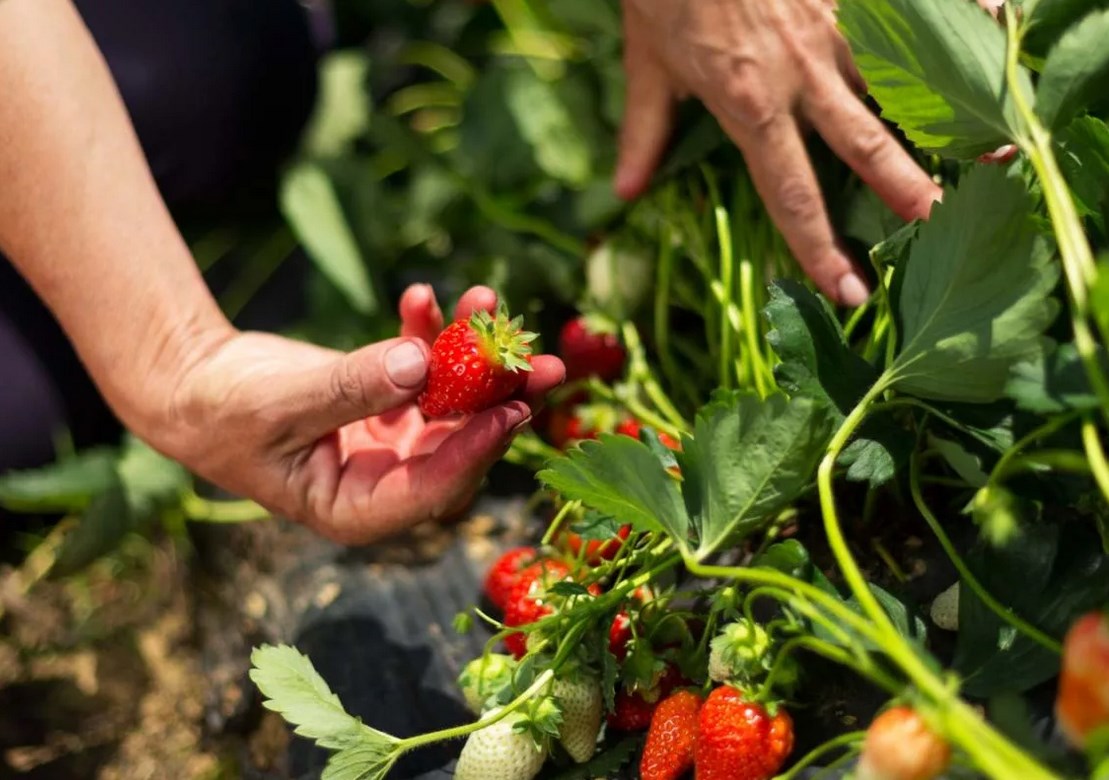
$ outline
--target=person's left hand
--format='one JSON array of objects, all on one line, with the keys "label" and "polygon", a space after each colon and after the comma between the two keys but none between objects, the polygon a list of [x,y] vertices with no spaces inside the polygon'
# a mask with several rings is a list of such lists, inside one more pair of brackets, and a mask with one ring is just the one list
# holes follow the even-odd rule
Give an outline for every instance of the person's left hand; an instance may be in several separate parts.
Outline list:
[{"label": "person's left hand", "polygon": [[[401,338],[373,344],[349,355],[268,334],[234,333],[184,373],[174,389],[171,405],[160,430],[145,431],[144,438],[200,475],[229,490],[254,499],[268,509],[302,522],[322,535],[345,544],[367,544],[423,521],[443,519],[459,512],[471,501],[488,469],[506,452],[513,435],[531,420],[532,404],[564,379],[564,366],[553,356],[535,355],[523,397],[466,418],[426,421],[415,402],[425,382],[429,344],[443,327],[443,316],[428,285],[411,286],[400,300]],[[486,287],[468,290],[456,307],[456,318],[496,306],[496,295]]]}]

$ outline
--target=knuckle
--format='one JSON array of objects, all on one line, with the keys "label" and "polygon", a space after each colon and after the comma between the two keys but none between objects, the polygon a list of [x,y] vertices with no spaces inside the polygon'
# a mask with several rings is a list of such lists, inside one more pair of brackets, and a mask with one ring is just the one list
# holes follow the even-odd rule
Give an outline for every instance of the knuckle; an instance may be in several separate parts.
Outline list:
[{"label": "knuckle", "polygon": [[330,376],[330,394],[334,401],[338,403],[359,408],[367,408],[370,400],[370,395],[361,375],[352,361],[348,359],[341,359],[335,365]]},{"label": "knuckle", "polygon": [[777,188],[777,199],[786,217],[792,221],[806,221],[819,218],[822,208],[822,204],[818,193],[803,179],[796,177],[787,177],[781,181]]},{"label": "knuckle", "polygon": [[744,124],[757,130],[761,130],[776,124],[780,115],[776,102],[767,89],[754,78],[749,68],[741,68],[725,82],[724,95],[733,114]]},{"label": "knuckle", "polygon": [[889,139],[883,127],[868,124],[862,127],[855,128],[849,133],[847,154],[851,162],[862,164],[873,162],[882,156],[887,148]]}]

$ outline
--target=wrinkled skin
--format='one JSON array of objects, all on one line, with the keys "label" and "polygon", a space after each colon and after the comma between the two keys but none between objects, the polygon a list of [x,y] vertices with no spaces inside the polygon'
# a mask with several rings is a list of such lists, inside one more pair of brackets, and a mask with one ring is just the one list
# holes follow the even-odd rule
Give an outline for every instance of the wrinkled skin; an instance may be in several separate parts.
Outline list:
[{"label": "wrinkled skin", "polygon": [[[644,191],[669,139],[675,102],[690,95],[700,99],[743,153],[759,193],[801,266],[825,294],[840,304],[861,305],[869,294],[866,283],[836,239],[803,140],[803,129],[811,127],[901,218],[926,218],[942,191],[915,163],[862,100],[865,87],[835,22],[835,4],[829,0],[623,0],[628,91],[616,185],[618,194],[629,199]],[[979,0],[996,15],[998,0]]]}]

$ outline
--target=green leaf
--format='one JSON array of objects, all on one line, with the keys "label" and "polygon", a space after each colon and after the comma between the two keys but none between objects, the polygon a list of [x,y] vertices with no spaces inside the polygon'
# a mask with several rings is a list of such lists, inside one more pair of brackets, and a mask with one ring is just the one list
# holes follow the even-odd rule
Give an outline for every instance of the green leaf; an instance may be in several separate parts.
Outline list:
[{"label": "green leaf", "polygon": [[[770,301],[764,313],[774,329],[766,336],[781,362],[774,370],[778,385],[791,394],[824,400],[833,408],[834,423],[840,424],[878,378],[877,370],[850,349],[840,325],[826,301],[797,281],[779,279],[770,289]],[[891,479],[912,448],[913,438],[891,421],[875,420],[867,423],[841,456],[841,463],[848,466],[848,478],[853,481],[868,481],[876,487]]]},{"label": "green leaf", "polygon": [[92,500],[82,514],[76,526],[65,536],[50,572],[51,576],[62,577],[74,574],[102,556],[115,549],[126,535],[133,530],[142,518],[136,517],[129,502],[124,484],[113,471],[109,485]]},{"label": "green leaf", "polygon": [[346,150],[351,142],[366,131],[372,112],[367,85],[370,63],[366,53],[354,48],[328,54],[319,64],[319,94],[316,107],[305,131],[304,149],[312,156],[335,156]]},{"label": "green leaf", "polygon": [[580,125],[580,116],[572,112],[558,86],[542,79],[531,68],[519,68],[510,72],[506,86],[505,98],[508,108],[521,134],[532,147],[537,165],[546,173],[557,180],[576,186],[585,186],[592,176],[592,152]]},{"label": "green leaf", "polygon": [[[1031,360],[1015,365],[1005,389],[1007,395],[1015,400],[1019,408],[1039,414],[1050,414],[1076,410],[1092,410],[1098,408],[1099,402],[1089,383],[1085,368],[1074,344],[1062,344],[1049,353],[1039,355]],[[1109,362],[1104,349],[1098,347],[1097,358],[1104,371],[1109,371]]]},{"label": "green leaf", "polygon": [[1050,296],[1059,272],[1030,218],[1031,202],[1022,182],[995,167],[978,167],[964,177],[958,189],[934,206],[893,286],[903,343],[884,381],[891,381],[903,392],[931,399],[984,403],[1001,397],[1013,364],[1036,357],[1044,348],[1043,332],[1055,317],[1058,306]]},{"label": "green leaf", "polygon": [[[1109,557],[1104,555],[1094,533],[1087,527],[1071,524],[1062,532],[1058,525],[1029,525],[1004,548],[982,545],[966,557],[968,564],[986,590],[1021,617],[1051,635],[1061,637],[1076,616],[1109,600]],[[964,677],[964,690],[968,695],[985,697],[1008,692],[1022,692],[1056,675],[1060,657],[1019,634],[984,605],[965,584],[960,590],[960,628],[953,665]]]},{"label": "green leaf", "polygon": [[386,747],[392,738],[364,727],[360,720],[348,714],[339,700],[315,669],[310,660],[294,648],[286,645],[265,645],[255,649],[251,654],[252,668],[249,676],[265,697],[264,706],[281,714],[287,721],[295,726],[295,734],[315,740],[322,747],[341,749],[357,745],[361,747],[376,747],[378,742],[372,739],[376,733]]},{"label": "green leaf", "polygon": [[[896,629],[901,636],[914,641],[923,646],[927,639],[927,623],[903,601],[887,591],[872,583],[868,583],[869,588],[890,619]],[[847,602],[854,609],[861,611],[853,597]]]},{"label": "green leaf", "polygon": [[332,182],[322,168],[314,164],[305,162],[294,166],[285,176],[281,186],[280,198],[282,211],[293,230],[320,271],[341,290],[354,308],[365,315],[377,312],[379,305],[357,242],[351,230]]},{"label": "green leaf", "polygon": [[1109,200],[1109,129],[1103,121],[1094,117],[1079,117],[1057,136],[1057,157],[1060,168],[1072,190],[1079,211],[1104,230],[1105,224],[1102,208]]},{"label": "green leaf", "polygon": [[1046,54],[1068,29],[1093,10],[1109,7],[1109,0],[1036,0],[1036,2],[1025,2],[1026,17],[1025,22],[1026,32],[1023,43],[1024,48],[1034,54]]},{"label": "green leaf", "polygon": [[630,437],[602,434],[599,441],[586,441],[566,456],[552,460],[537,476],[543,482],[570,500],[581,500],[585,506],[609,515],[639,531],[666,531],[680,548],[686,548],[689,521],[674,480],[669,476],[653,453],[642,443]]},{"label": "green leaf", "polygon": [[774,369],[779,386],[793,395],[825,399],[843,415],[849,413],[878,378],[877,370],[849,348],[840,324],[825,301],[799,282],[792,280],[778,280],[770,288],[770,300],[764,312],[773,328],[766,337],[782,362]]},{"label": "green leaf", "polygon": [[[992,18],[969,0],[840,0],[839,24],[855,55],[856,63],[885,117],[897,123],[916,146],[951,157],[972,158],[1008,142],[1019,124],[1005,80],[1005,34]],[[1032,85],[1025,70],[1019,76],[1030,95]]]},{"label": "green leaf", "polygon": [[178,502],[183,492],[191,486],[191,477],[183,466],[157,452],[135,437],[129,435],[124,444],[122,455],[118,464],[118,472],[132,510],[137,517],[145,517],[156,511]]},{"label": "green leaf", "polygon": [[811,579],[812,564],[809,554],[801,542],[794,539],[788,539],[771,545],[762,553],[754,558],[751,563],[752,567],[762,566],[774,569],[807,582]]},{"label": "green leaf", "polygon": [[12,511],[43,512],[68,512],[82,510],[97,496],[109,489],[118,481],[115,469],[116,451],[109,448],[93,448],[35,470],[15,471],[0,476],[0,506]]},{"label": "green leaf", "polygon": [[341,750],[331,756],[321,775],[321,780],[385,780],[397,757],[392,752],[372,743],[370,744],[358,744]]},{"label": "green leaf", "polygon": [[970,485],[977,488],[983,487],[988,480],[988,476],[984,470],[981,457],[967,450],[961,443],[929,434],[928,438],[929,446],[941,455],[958,476]]},{"label": "green leaf", "polygon": [[1105,45],[1109,34],[1109,9],[1091,13],[1079,23],[1068,30],[1051,50],[1043,69],[1036,91],[1036,112],[1049,130],[1063,127],[1095,99],[1104,99],[1109,85],[1109,46]]},{"label": "green leaf", "polygon": [[579,521],[571,524],[571,531],[580,536],[583,541],[599,540],[604,541],[611,540],[617,536],[621,525],[615,518],[596,511],[589,510],[585,512],[584,517]]},{"label": "green leaf", "polygon": [[800,397],[789,400],[779,394],[763,400],[754,396],[736,394],[729,400],[710,403],[696,417],[693,439],[686,439],[677,458],[683,474],[682,488],[686,506],[698,537],[697,559],[703,559],[727,542],[735,541],[765,525],[775,514],[792,502],[806,488],[831,433],[832,416],[826,404]]}]

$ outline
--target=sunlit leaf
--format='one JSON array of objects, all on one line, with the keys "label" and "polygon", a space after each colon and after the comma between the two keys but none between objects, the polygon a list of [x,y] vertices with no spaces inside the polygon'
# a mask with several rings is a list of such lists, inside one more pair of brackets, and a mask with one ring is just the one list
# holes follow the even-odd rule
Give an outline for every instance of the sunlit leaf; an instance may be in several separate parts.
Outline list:
[{"label": "sunlit leaf", "polygon": [[705,558],[726,542],[735,541],[766,525],[781,509],[793,502],[813,478],[815,468],[832,430],[832,416],[826,404],[800,397],[789,400],[779,394],[763,400],[751,395],[736,395],[729,401],[715,401],[702,409],[695,422],[693,439],[683,439],[683,451],[676,454],[683,476],[681,492],[698,537],[697,557]]},{"label": "sunlit leaf", "polygon": [[539,479],[571,500],[581,500],[585,506],[606,514],[641,531],[666,530],[680,547],[685,545],[688,532],[688,518],[675,482],[667,473],[658,459],[643,443],[629,437],[603,434],[598,441],[586,441],[563,457],[552,460],[538,475]]},{"label": "sunlit leaf", "polygon": [[959,188],[934,207],[930,220],[922,226],[907,263],[899,271],[893,286],[901,330],[901,347],[885,380],[904,392],[928,398],[956,401],[988,402],[1001,397],[1013,364],[1035,358],[1044,348],[1043,332],[1055,317],[1058,305],[1050,296],[1059,272],[1032,223],[1030,198],[1020,180],[995,167],[979,167],[963,178]]},{"label": "sunlit leaf", "polygon": [[[885,117],[898,124],[909,138],[921,148],[953,157],[972,158],[1008,142],[1019,125],[1005,78],[1005,34],[992,18],[969,0],[840,0],[839,23],[855,55],[856,63]],[[1020,79],[1031,93],[1031,82],[1022,68]]]}]

